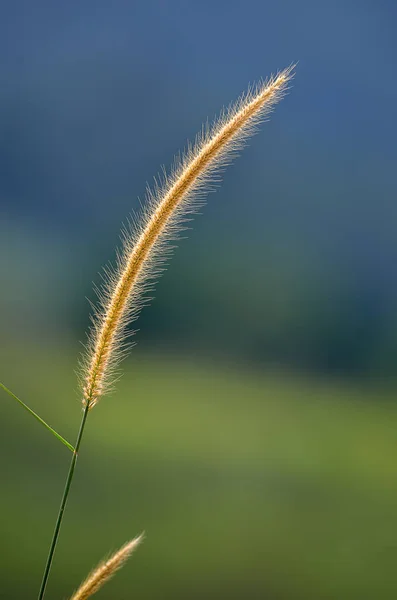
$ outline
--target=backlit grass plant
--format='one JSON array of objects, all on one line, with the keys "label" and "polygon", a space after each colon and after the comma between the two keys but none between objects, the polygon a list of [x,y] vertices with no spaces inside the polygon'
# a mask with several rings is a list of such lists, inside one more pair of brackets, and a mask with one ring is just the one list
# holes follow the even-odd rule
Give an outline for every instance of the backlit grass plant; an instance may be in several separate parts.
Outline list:
[{"label": "backlit grass plant", "polygon": [[[161,270],[172,249],[170,242],[176,239],[185,222],[203,203],[205,195],[221,169],[228,164],[250,135],[255,133],[257,125],[264,120],[277,102],[283,97],[293,73],[293,66],[253,87],[234,104],[222,113],[211,127],[204,127],[193,145],[189,145],[183,156],[176,161],[170,175],[163,175],[147,193],[146,202],[140,216],[123,234],[123,247],[118,256],[115,269],[105,273],[105,283],[98,293],[98,307],[94,312],[86,349],[81,362],[80,376],[82,405],[82,418],[74,447],[55,431],[4,385],[0,386],[72,451],[72,457],[50,547],[38,598],[42,600],[44,596],[87,420],[90,411],[113,384],[117,375],[117,368],[129,347],[126,326],[136,319],[143,304],[145,294]],[[127,543],[108,559],[100,563],[72,596],[71,600],[84,600],[92,596],[124,563],[141,540],[141,536]]]}]

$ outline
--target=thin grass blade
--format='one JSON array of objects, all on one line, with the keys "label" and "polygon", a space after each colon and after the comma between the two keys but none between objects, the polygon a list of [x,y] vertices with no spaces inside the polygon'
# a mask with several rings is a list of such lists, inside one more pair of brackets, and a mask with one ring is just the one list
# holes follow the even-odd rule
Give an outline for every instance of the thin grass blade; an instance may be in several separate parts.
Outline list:
[{"label": "thin grass blade", "polygon": [[0,382],[0,387],[9,395],[14,399],[27,411],[39,422],[49,431],[60,441],[72,452],[74,452],[74,447],[59,434],[51,427],[39,416],[31,409],[19,398],[12,392],[6,386]]}]

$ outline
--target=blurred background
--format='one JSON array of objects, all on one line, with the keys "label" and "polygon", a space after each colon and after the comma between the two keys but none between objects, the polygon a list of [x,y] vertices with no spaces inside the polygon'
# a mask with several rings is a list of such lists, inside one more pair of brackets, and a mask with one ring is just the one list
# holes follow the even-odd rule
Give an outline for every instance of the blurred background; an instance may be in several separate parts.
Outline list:
[{"label": "blurred background", "polygon": [[[232,166],[175,253],[150,305],[137,322],[137,345],[126,362],[116,394],[103,400],[91,415],[48,589],[48,598],[66,598],[102,556],[145,529],[147,539],[121,573],[98,594],[98,598],[185,599],[389,599],[397,595],[397,324],[396,35],[397,5],[392,0],[278,1],[104,1],[2,0],[0,27],[0,379],[73,443],[81,414],[74,372],[87,326],[92,288],[104,263],[114,258],[121,224],[144,197],[146,184],[211,119],[252,82],[299,60],[292,91]],[[1,391],[0,599],[36,598],[69,460],[68,452]]]}]

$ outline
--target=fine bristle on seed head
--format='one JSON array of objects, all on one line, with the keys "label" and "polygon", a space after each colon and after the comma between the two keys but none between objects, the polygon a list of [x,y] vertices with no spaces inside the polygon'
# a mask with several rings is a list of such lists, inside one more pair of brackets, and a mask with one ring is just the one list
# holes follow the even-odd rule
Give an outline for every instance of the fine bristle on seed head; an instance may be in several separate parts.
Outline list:
[{"label": "fine bristle on seed head", "polygon": [[211,127],[205,127],[197,137],[194,145],[189,145],[183,156],[177,159],[169,176],[164,175],[147,192],[146,201],[139,219],[123,235],[123,247],[114,270],[106,270],[104,286],[99,292],[99,304],[94,313],[86,352],[83,358],[81,373],[83,405],[92,408],[101,396],[108,391],[114,381],[116,368],[128,348],[126,326],[136,318],[145,302],[145,295],[163,269],[172,249],[170,242],[176,239],[184,224],[189,218],[204,202],[204,196],[216,181],[216,177],[242,147],[247,139],[256,132],[257,125],[267,117],[276,103],[283,97],[293,76],[294,65],[252,87],[231,106],[221,114]]}]

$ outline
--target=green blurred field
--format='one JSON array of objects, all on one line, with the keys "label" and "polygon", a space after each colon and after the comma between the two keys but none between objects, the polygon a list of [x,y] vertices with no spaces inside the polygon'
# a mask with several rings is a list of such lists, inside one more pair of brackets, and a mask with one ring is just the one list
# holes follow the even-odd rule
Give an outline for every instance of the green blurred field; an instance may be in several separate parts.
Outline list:
[{"label": "green blurred field", "polygon": [[[102,556],[145,529],[146,541],[123,571],[98,595],[98,599],[222,598],[311,599],[389,599],[397,595],[397,408],[394,389],[361,388],[351,383],[334,383],[279,373],[262,372],[159,353],[147,355],[135,350],[124,366],[124,375],[114,396],[102,400],[91,414],[49,588],[48,599],[65,598]],[[35,598],[69,460],[69,451],[55,440],[4,394],[0,393],[1,427],[0,455],[2,479],[0,520],[2,547],[0,598]],[[2,356],[0,379],[73,443],[80,414],[74,374],[76,352],[18,346]]]}]

